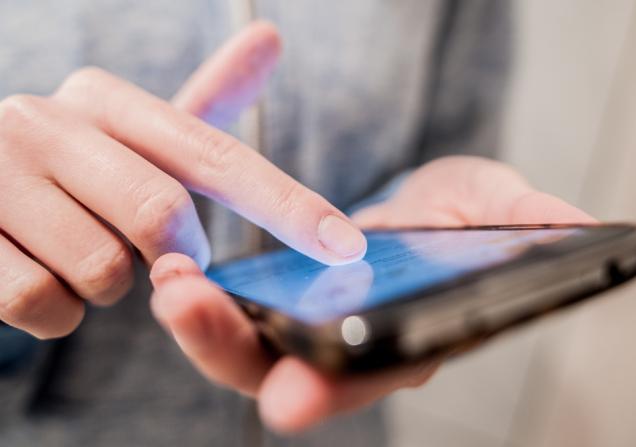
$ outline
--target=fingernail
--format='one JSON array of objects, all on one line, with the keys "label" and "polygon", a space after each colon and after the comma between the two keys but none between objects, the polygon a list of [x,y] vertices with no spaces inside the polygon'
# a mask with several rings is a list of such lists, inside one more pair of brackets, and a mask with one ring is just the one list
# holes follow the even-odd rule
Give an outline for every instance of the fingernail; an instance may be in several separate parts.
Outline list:
[{"label": "fingernail", "polygon": [[161,269],[157,268],[152,271],[150,275],[150,279],[152,284],[156,288],[162,285],[166,280],[179,276],[179,271],[177,270],[166,267]]},{"label": "fingernail", "polygon": [[337,255],[344,258],[352,258],[358,256],[362,256],[366,250],[366,240],[361,231],[343,218],[333,215],[328,215],[321,220],[318,230],[318,238],[325,248]]}]

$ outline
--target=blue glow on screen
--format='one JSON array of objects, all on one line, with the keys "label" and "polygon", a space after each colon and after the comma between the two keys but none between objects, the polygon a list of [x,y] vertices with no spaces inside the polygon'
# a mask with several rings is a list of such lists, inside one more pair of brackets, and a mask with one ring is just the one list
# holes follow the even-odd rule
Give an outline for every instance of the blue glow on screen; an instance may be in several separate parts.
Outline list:
[{"label": "blue glow on screen", "polygon": [[371,307],[415,293],[466,274],[510,261],[536,244],[544,244],[583,233],[581,229],[566,228],[539,230],[476,230],[466,231],[448,230],[392,232],[373,232],[367,234],[368,250],[363,260],[349,265],[328,267],[289,248],[237,261],[207,271],[207,276],[227,291],[277,310],[303,321],[315,323],[355,313]]}]

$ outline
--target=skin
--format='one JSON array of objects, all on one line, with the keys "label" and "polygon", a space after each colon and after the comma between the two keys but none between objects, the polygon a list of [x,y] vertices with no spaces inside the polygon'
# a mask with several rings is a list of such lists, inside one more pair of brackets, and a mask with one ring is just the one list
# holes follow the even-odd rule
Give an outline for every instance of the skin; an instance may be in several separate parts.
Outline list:
[{"label": "skin", "polygon": [[4,198],[0,214],[0,320],[42,338],[60,337],[72,331],[82,320],[85,302],[106,306],[124,295],[132,283],[131,248],[135,247],[150,266],[155,292],[150,303],[154,314],[196,367],[214,383],[226,386],[257,399],[263,420],[275,431],[286,433],[301,431],[334,415],[360,408],[398,389],[423,385],[433,374],[438,365],[424,364],[363,377],[332,378],[291,356],[273,360],[262,349],[255,329],[227,295],[204,277],[200,269],[209,263],[209,246],[186,188],[200,192],[242,214],[297,250],[328,264],[344,264],[362,258],[367,244],[357,227],[572,222],[592,222],[588,215],[554,197],[535,191],[523,178],[502,163],[472,157],[451,157],[433,161],[414,172],[388,202],[358,212],[352,221],[318,195],[299,184],[243,144],[214,127],[229,124],[256,98],[280,54],[280,40],[274,26],[258,21],[231,40],[197,70],[169,104],[128,83],[93,67],[73,73],[51,97],[16,96],[0,101],[0,195]]},{"label": "skin", "polygon": [[0,101],[0,196],[4,199],[0,211],[0,320],[42,338],[61,337],[74,330],[83,318],[85,301],[98,305],[109,305],[125,294],[133,282],[131,247],[136,249],[150,266],[165,253],[184,253],[204,268],[210,261],[210,248],[187,189],[207,195],[255,222],[288,244],[326,264],[343,264],[362,258],[366,249],[366,239],[347,217],[319,195],[302,186],[256,152],[212,125],[225,125],[233,121],[241,110],[254,101],[280,56],[281,44],[276,28],[266,22],[255,22],[225,45],[193,74],[170,104],[117,77],[96,68],[84,68],[70,75],[51,97],[16,95]]},{"label": "skin", "polygon": [[[290,356],[272,360],[262,349],[253,326],[226,294],[205,278],[194,262],[185,256],[169,254],[159,259],[152,269],[151,277],[156,289],[151,302],[154,314],[198,369],[213,382],[230,387],[257,399],[262,418],[269,427],[281,433],[292,433],[306,429],[330,417],[365,406],[399,389],[417,387],[427,382],[439,365],[424,364],[399,370],[362,377],[336,378],[323,374],[301,360]],[[414,172],[390,200],[358,212],[352,219],[363,228],[381,227],[386,228],[422,226],[455,226],[489,224],[552,223],[590,223],[595,221],[582,211],[553,196],[536,191],[516,172],[502,163],[476,157],[457,156],[442,158],[425,165]]]},{"label": "skin", "polygon": [[[366,406],[398,389],[421,386],[429,380],[439,365],[428,363],[362,377],[331,377],[316,370],[301,360],[290,356],[273,359],[262,349],[255,328],[227,295],[213,283],[208,281],[192,259],[179,254],[168,254],[158,259],[150,273],[155,289],[151,302],[153,313],[199,371],[212,382],[230,388],[257,399],[262,419],[271,429],[283,433],[292,433],[304,430],[331,417]],[[427,164],[414,171],[388,201],[360,211],[351,218],[360,228],[540,223],[589,223],[595,221],[584,212],[551,195],[537,191],[520,175],[505,164],[477,157],[456,156],[442,158]]]}]

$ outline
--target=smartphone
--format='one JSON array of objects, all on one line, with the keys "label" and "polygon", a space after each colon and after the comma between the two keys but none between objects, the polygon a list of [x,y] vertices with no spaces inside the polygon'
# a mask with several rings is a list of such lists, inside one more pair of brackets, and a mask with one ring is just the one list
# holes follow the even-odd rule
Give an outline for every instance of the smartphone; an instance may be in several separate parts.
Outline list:
[{"label": "smartphone", "polygon": [[439,359],[463,351],[500,332],[598,294],[636,276],[636,227],[625,224],[605,225],[530,225],[380,230],[366,232],[368,251],[363,260],[344,266],[328,267],[291,249],[284,249],[212,267],[206,275],[226,290],[255,322],[266,345],[278,353],[296,355],[324,370],[334,373],[365,371],[419,361]]}]

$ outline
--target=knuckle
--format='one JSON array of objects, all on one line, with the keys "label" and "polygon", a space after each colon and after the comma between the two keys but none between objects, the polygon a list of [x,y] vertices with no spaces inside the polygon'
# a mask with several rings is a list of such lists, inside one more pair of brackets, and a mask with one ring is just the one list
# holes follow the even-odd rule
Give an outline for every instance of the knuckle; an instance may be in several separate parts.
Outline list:
[{"label": "knuckle", "polygon": [[273,198],[272,208],[280,219],[291,218],[296,212],[304,201],[305,190],[300,184],[294,181],[291,181],[283,187],[280,190]]},{"label": "knuckle", "polygon": [[80,281],[90,294],[95,296],[110,295],[110,291],[114,290],[119,291],[122,285],[127,286],[132,276],[132,257],[127,247],[120,240],[108,243],[94,252],[80,263],[77,270]]},{"label": "knuckle", "polygon": [[237,150],[241,144],[238,140],[232,137],[207,128],[196,128],[191,134],[197,146],[201,148],[198,157],[197,164],[203,171],[205,177],[216,177],[223,176],[232,162],[232,156],[236,154]]},{"label": "knuckle", "polygon": [[[95,118],[94,113],[95,103],[100,104],[106,94],[116,88],[111,84],[114,77],[107,72],[97,67],[89,66],[78,69],[71,73],[61,84],[53,96],[63,102],[68,106],[86,109],[84,113],[89,112],[89,116]],[[86,107],[89,103],[92,107]],[[96,110],[100,111],[99,106]]]},{"label": "knuckle", "polygon": [[0,133],[5,134],[11,134],[19,131],[35,123],[41,111],[43,99],[32,95],[14,95],[6,98],[0,102]]},{"label": "knuckle", "polygon": [[108,72],[100,68],[92,66],[86,66],[75,71],[69,75],[54,94],[56,98],[72,109],[78,109],[82,111],[82,116],[109,133],[113,123],[130,104],[126,103],[118,106],[116,101],[110,101],[113,92],[121,88],[122,84],[120,79]]},{"label": "knuckle", "polygon": [[107,72],[97,67],[91,66],[86,66],[74,71],[69,75],[68,75],[61,85],[58,91],[65,91],[71,89],[87,89],[103,81],[107,76]]},{"label": "knuckle", "polygon": [[42,311],[42,307],[41,302],[55,285],[56,280],[53,276],[45,272],[37,271],[14,277],[8,281],[8,294],[2,302],[0,306],[0,319],[12,325],[20,326],[29,321],[39,316]]},{"label": "knuckle", "polygon": [[174,238],[176,232],[181,226],[182,221],[187,214],[193,210],[193,203],[188,191],[175,180],[149,193],[145,193],[149,188],[142,188],[135,203],[139,203],[134,220],[133,229],[135,238],[154,247],[167,247]]}]

